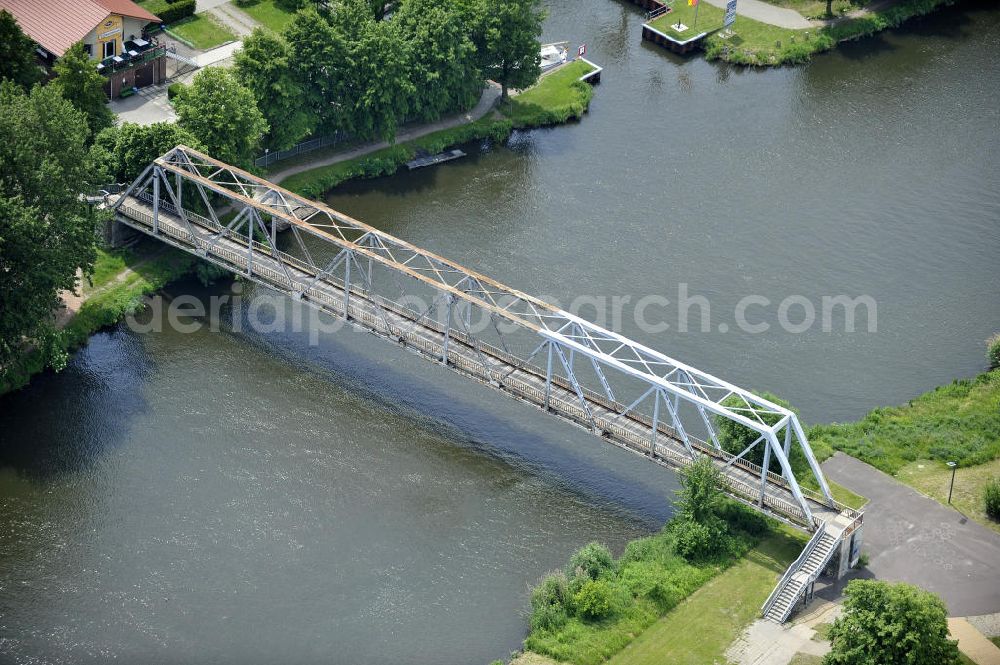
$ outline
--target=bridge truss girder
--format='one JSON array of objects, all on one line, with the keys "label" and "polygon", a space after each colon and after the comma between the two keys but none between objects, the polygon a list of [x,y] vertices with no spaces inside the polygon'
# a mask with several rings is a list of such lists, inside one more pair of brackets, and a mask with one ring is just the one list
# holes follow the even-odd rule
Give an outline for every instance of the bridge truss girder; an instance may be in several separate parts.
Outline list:
[{"label": "bridge truss girder", "polygon": [[[213,243],[223,238],[242,237],[252,253],[245,273],[252,278],[253,251],[284,257],[316,275],[309,284],[295,283],[283,262],[291,297],[309,302],[313,291],[324,279],[338,282],[344,290],[343,313],[348,315],[352,290],[369,296],[377,305],[380,298],[392,300],[384,283],[376,285],[375,272],[389,274],[404,301],[415,286],[430,292],[429,304],[414,323],[430,318],[445,330],[441,362],[448,365],[449,337],[454,332],[478,341],[470,326],[473,309],[479,312],[505,351],[511,352],[510,336],[517,334],[532,340],[524,366],[543,353],[546,403],[557,371],[570,383],[595,432],[598,428],[584,393],[599,393],[616,406],[619,418],[638,411],[654,421],[651,444],[655,449],[659,422],[667,423],[692,457],[720,447],[712,418],[725,418],[749,428],[760,436],[739,458],[763,442],[765,462],[760,472],[761,502],[768,482],[770,456],[777,458],[782,477],[809,524],[813,523],[811,511],[789,462],[792,447],[799,446],[820,489],[822,501],[832,508],[836,505],[796,413],[755,394],[418,247],[181,144],[153,162],[111,206],[118,207],[131,196],[152,202],[154,235],[160,208],[164,206],[181,213],[198,254],[213,261]],[[204,221],[218,230],[209,242],[198,238],[191,226],[191,207],[201,208]],[[225,205],[237,209],[236,217],[224,224],[217,211]],[[694,423],[705,432],[706,440],[697,441],[684,422]],[[279,230],[289,229],[292,247],[279,248]],[[630,394],[621,385],[628,382],[641,386]],[[485,366],[490,364],[475,340],[475,348]],[[386,311],[381,312],[389,330],[393,329]],[[578,356],[587,359],[579,368]]]}]

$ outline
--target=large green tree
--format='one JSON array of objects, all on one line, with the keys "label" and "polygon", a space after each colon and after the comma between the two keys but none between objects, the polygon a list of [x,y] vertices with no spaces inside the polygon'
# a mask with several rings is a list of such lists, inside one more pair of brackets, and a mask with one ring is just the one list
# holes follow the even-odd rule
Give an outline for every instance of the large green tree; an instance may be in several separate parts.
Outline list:
[{"label": "large green tree", "polygon": [[540,37],[545,14],[541,8],[539,0],[483,0],[478,24],[473,32],[477,37],[482,67],[486,76],[502,86],[502,98],[507,100],[509,87],[521,89],[534,85],[540,74]]},{"label": "large green tree", "polygon": [[287,42],[282,37],[258,27],[243,42],[243,46],[236,54],[234,72],[238,81],[252,92],[270,128],[264,144],[270,148],[279,150],[289,148],[314,130],[318,115],[304,103],[304,89],[289,64],[293,58]]},{"label": "large green tree", "polygon": [[0,10],[0,79],[7,79],[27,89],[42,79],[43,75],[36,58],[34,44],[21,30],[13,16],[5,10]]},{"label": "large green tree", "polygon": [[944,604],[938,596],[910,584],[868,580],[851,580],[845,590],[844,614],[835,621],[830,631],[832,650],[824,659],[824,665],[951,665],[959,662],[957,643],[948,639],[947,612]]},{"label": "large green tree", "polygon": [[338,130],[350,130],[350,112],[353,107],[352,64],[349,46],[343,32],[332,24],[314,8],[310,7],[299,12],[285,30],[284,36],[294,57],[289,64],[291,72],[301,91],[300,106],[313,114],[318,129],[325,134]]},{"label": "large green tree", "polygon": [[201,141],[208,153],[219,160],[236,165],[247,165],[268,129],[268,125],[257,105],[252,92],[237,81],[229,71],[218,67],[209,67],[198,73],[190,84],[174,100],[179,125]]},{"label": "large green tree", "polygon": [[133,123],[124,123],[120,126],[108,128],[99,133],[92,148],[93,161],[103,165],[107,170],[107,178],[117,183],[129,183],[136,179],[151,162],[180,144],[199,150],[206,150],[200,141],[190,132],[174,123],[161,122],[148,125],[140,125]]},{"label": "large green tree", "polygon": [[108,101],[103,89],[105,80],[96,70],[93,62],[84,50],[82,43],[76,43],[53,65],[56,77],[52,85],[79,110],[85,114],[92,136],[114,123],[114,115],[108,105]]},{"label": "large green tree", "polygon": [[51,86],[35,86],[29,94],[11,81],[0,84],[0,314],[0,368],[6,368],[21,351],[26,340],[36,343],[52,332],[52,311],[58,303],[57,292],[74,287],[76,269],[90,270],[94,259],[95,226],[85,202],[79,196],[94,186],[86,143],[89,132],[85,116]]},{"label": "large green tree", "polygon": [[441,2],[437,0],[406,0],[393,17],[393,21],[399,30],[402,42],[409,50],[409,64],[408,78],[414,87],[411,112],[413,116],[425,121],[435,120],[445,113],[466,109],[474,105],[482,92],[483,80],[478,67],[477,51],[469,36],[463,13],[454,2]]},{"label": "large green tree", "polygon": [[409,64],[406,50],[400,48],[399,28],[394,21],[372,21],[366,24],[352,47],[358,95],[354,99],[352,129],[356,136],[363,139],[379,138],[390,142],[394,139],[398,126],[406,117],[415,87],[409,77]]}]

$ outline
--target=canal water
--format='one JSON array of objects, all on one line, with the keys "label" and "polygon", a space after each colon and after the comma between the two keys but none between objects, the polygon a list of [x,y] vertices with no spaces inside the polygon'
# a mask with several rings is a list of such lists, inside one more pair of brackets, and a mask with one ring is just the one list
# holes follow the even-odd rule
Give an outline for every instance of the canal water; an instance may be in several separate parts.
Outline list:
[{"label": "canal water", "polygon": [[[520,646],[530,584],[590,539],[616,548],[666,520],[675,480],[669,473],[369,336],[344,330],[311,345],[308,332],[251,332],[241,324],[262,294],[251,290],[225,316],[219,332],[136,334],[124,326],[96,335],[61,374],[41,376],[23,391],[0,399],[0,663],[180,662],[485,663]],[[573,296],[590,295],[587,316],[600,316],[594,305],[659,296],[676,302],[680,288],[709,302],[709,330],[703,331],[697,306],[683,333],[678,311],[656,299],[641,326],[627,302],[618,328],[662,350],[752,388],[769,389],[790,399],[809,421],[844,420],[983,368],[983,339],[1000,328],[1000,195],[998,191],[1000,10],[972,3],[823,57],[808,67],[754,71],[674,57],[639,42],[640,12],[614,0],[552,0],[545,39],[586,41],[589,57],[607,68],[589,114],[580,124],[517,134],[507,146],[470,146],[470,157],[438,168],[345,186],[328,198],[339,209],[518,287],[573,307]],[[782,330],[779,303],[798,296],[787,318],[799,324],[806,305],[839,295],[868,296],[877,304],[877,329],[871,333],[862,311],[852,334],[836,321],[797,332]],[[745,296],[760,296],[746,318],[771,327],[755,334],[739,328],[735,306]],[[168,295],[193,294],[206,301],[232,288],[203,289],[194,282],[174,285]]]}]

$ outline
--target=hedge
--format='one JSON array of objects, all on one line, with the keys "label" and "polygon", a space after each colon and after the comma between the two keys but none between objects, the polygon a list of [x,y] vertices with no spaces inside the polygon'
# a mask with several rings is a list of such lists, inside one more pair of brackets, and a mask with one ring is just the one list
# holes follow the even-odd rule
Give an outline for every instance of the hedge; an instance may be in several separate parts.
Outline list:
[{"label": "hedge", "polygon": [[150,0],[141,5],[146,9],[159,17],[160,23],[167,24],[173,23],[187,17],[191,16],[195,13],[196,5],[196,0],[175,0],[171,3],[166,0]]}]

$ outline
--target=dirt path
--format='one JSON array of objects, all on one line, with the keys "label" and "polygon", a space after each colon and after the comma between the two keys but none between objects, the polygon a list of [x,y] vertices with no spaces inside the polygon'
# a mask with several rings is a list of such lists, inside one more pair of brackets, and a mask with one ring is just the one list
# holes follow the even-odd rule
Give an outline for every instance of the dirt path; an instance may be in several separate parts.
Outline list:
[{"label": "dirt path", "polygon": [[825,19],[813,19],[810,23],[815,27],[830,27],[839,24],[848,20],[860,18],[872,13],[884,10],[896,4],[898,0],[878,0],[864,7],[853,10],[843,15],[837,17]]},{"label": "dirt path", "polygon": [[207,9],[205,13],[211,15],[216,21],[229,28],[241,39],[251,33],[259,24],[255,19],[232,4],[228,2]]},{"label": "dirt path", "polygon": [[55,313],[55,328],[60,330],[70,323],[88,299],[106,292],[111,288],[122,283],[137,271],[136,269],[156,258],[165,251],[164,247],[145,257],[131,266],[126,267],[112,279],[92,291],[84,293],[82,287],[82,271],[77,270],[76,285],[74,291],[64,291],[59,294],[60,304]]},{"label": "dirt path", "polygon": [[[444,118],[434,122],[402,129],[396,136],[395,144],[413,140],[438,131],[455,127],[470,123],[483,117],[493,109],[500,95],[500,88],[491,83],[484,91],[477,105],[469,111]],[[279,184],[285,179],[295,174],[362,156],[390,146],[389,142],[382,141],[359,146],[349,150],[313,161],[294,165],[270,174],[268,179]]]}]

